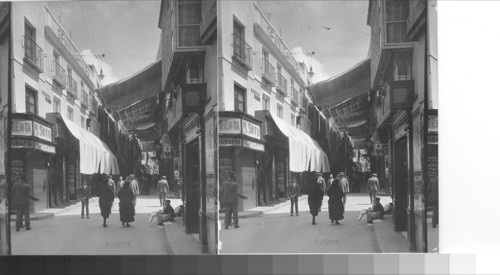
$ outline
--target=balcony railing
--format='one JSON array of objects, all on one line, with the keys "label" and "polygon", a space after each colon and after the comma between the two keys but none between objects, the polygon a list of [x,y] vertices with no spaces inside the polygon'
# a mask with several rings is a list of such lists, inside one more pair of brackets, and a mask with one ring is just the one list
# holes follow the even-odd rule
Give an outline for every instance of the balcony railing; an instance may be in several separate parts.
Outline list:
[{"label": "balcony railing", "polygon": [[292,95],[291,102],[294,106],[298,106],[299,105],[298,98],[298,92],[296,88],[292,88]]},{"label": "balcony railing", "polygon": [[77,98],[78,93],[77,88],[77,83],[69,74],[67,77],[67,92],[71,94],[74,98]]},{"label": "balcony railing", "polygon": [[263,66],[263,73],[262,77],[273,86],[277,85],[276,84],[276,74],[275,69],[267,59],[263,58],[262,60]]},{"label": "balcony railing", "polygon": [[82,94],[81,105],[84,109],[88,109],[88,95],[86,91],[82,89]]},{"label": "balcony railing", "polygon": [[56,61],[53,62],[54,71],[53,80],[63,87],[64,89],[66,86],[66,72],[60,64]]},{"label": "balcony railing", "polygon": [[24,50],[25,54],[24,59],[25,60],[35,67],[39,72],[43,72],[43,51],[35,42],[31,37],[25,35],[23,36],[24,44]]},{"label": "balcony railing", "polygon": [[278,91],[282,93],[284,96],[288,95],[288,92],[287,81],[279,72],[278,75],[278,80],[277,87],[276,87]]},{"label": "balcony railing", "polygon": [[233,33],[232,36],[233,55],[233,59],[235,59],[250,71],[252,68],[252,48],[247,44],[243,38],[238,35]]}]

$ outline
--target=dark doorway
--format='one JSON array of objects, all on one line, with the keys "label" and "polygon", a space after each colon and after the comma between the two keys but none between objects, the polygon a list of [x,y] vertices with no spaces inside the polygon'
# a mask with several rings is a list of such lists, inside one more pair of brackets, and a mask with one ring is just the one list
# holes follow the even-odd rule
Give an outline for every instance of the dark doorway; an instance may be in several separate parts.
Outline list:
[{"label": "dark doorway", "polygon": [[403,138],[395,142],[395,150],[394,193],[394,201],[395,199],[394,209],[395,215],[394,214],[395,231],[408,231],[408,217],[407,213],[408,199],[408,160],[407,139]]},{"label": "dark doorway", "polygon": [[186,196],[185,200],[186,204],[185,206],[186,212],[186,233],[199,233],[199,216],[198,212],[200,207],[200,172],[199,149],[199,143],[200,142],[196,141],[186,145],[186,159],[185,172]]}]

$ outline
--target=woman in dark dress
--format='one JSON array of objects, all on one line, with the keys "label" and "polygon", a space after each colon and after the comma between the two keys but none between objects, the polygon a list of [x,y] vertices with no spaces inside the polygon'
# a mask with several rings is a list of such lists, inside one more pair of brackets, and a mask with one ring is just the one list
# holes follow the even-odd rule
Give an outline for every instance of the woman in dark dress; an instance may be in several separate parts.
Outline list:
[{"label": "woman in dark dress", "polygon": [[309,187],[308,198],[308,202],[310,210],[310,213],[313,217],[312,224],[314,225],[316,224],[315,219],[318,214],[321,203],[323,199],[324,193],[322,189],[319,180],[320,176],[321,178],[321,173],[318,173],[316,178],[312,181]]},{"label": "woman in dark dress", "polygon": [[327,194],[329,198],[328,202],[329,208],[329,217],[331,221],[331,223],[339,224],[339,222],[338,221],[343,219],[344,218],[343,213],[344,213],[343,194],[342,190],[339,185],[339,180],[338,178],[333,181],[333,182],[329,189],[328,188]]},{"label": "woman in dark dress", "polygon": [[99,205],[101,213],[101,215],[103,218],[103,227],[107,227],[106,221],[111,213],[111,209],[113,204],[114,198],[114,196],[113,191],[111,187],[108,183],[107,179],[102,182],[97,191],[97,194],[99,198]]},{"label": "woman in dark dress", "polygon": [[135,213],[134,204],[133,205],[134,195],[130,187],[131,182],[128,180],[124,182],[123,188],[119,191],[118,196],[120,200],[119,205],[120,221],[122,222],[122,226],[126,226],[128,227],[131,225],[128,223],[135,221],[134,217]]}]

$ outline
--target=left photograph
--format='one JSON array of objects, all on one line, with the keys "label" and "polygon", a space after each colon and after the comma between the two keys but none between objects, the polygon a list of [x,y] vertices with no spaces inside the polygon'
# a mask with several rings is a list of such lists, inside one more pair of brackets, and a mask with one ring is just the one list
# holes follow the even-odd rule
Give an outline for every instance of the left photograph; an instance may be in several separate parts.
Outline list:
[{"label": "left photograph", "polygon": [[217,170],[217,109],[216,16],[215,1],[178,1],[1,2],[0,8],[0,255],[180,255],[216,254],[218,242]]}]

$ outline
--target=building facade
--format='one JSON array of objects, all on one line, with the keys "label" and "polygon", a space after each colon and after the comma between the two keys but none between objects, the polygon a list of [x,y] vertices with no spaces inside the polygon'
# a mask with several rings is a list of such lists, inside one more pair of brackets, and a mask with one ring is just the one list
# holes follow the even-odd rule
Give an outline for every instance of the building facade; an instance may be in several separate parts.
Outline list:
[{"label": "building facade", "polygon": [[[305,64],[297,62],[273,25],[255,1],[236,2],[232,1],[219,1],[218,6],[218,61],[219,71],[218,75],[219,121],[219,184],[227,180],[229,171],[234,171],[240,190],[249,199],[238,202],[238,210],[245,210],[281,199],[286,198],[292,179],[302,181],[304,171],[328,172],[330,168],[324,162],[324,153],[318,143],[311,138],[314,127],[323,128],[327,124],[323,117],[321,127],[319,118],[315,125],[311,120],[310,112],[315,112],[318,117],[320,112],[311,105],[312,100],[304,88],[310,83]],[[301,136],[312,150],[318,153],[317,167],[304,155],[304,163],[296,163],[293,154],[302,145],[301,141],[293,138]]]},{"label": "building facade", "polygon": [[[94,67],[86,63],[67,32],[43,2],[31,3],[17,2],[12,4],[12,57],[11,62],[12,74],[12,128],[11,153],[12,181],[17,181],[21,172],[27,173],[30,186],[39,201],[33,203],[30,211],[39,211],[59,204],[78,199],[78,191],[84,181],[92,182],[92,175],[100,173],[118,173],[118,167],[114,155],[106,144],[102,140],[101,126],[98,120],[104,121],[103,115],[99,116],[99,101],[92,91],[101,84]],[[80,159],[93,160],[88,165]],[[98,155],[98,159],[94,158],[93,151]]]},{"label": "building facade", "polygon": [[[376,151],[379,145],[382,149],[377,155],[381,156],[372,159],[372,166],[382,168],[391,184],[395,208],[393,219],[395,230],[405,232],[412,251],[427,251],[427,209],[425,201],[429,180],[438,176],[437,133],[437,88],[430,80],[436,78],[437,56],[434,45],[436,41],[428,38],[435,34],[435,8],[427,1],[405,1],[384,0],[384,1],[369,1],[368,24],[371,28],[371,45],[370,49],[371,63],[371,118],[368,136],[373,145],[371,150]],[[434,68],[431,76],[430,67]]]},{"label": "building facade", "polygon": [[197,1],[175,0],[173,1],[162,1],[159,22],[159,26],[162,30],[161,46],[160,46],[162,61],[161,88],[166,97],[165,102],[166,106],[165,115],[160,119],[167,120],[161,131],[159,143],[167,146],[169,152],[166,161],[166,175],[175,175],[182,184],[183,188],[182,197],[185,207],[184,224],[186,233],[196,235],[204,253],[216,254],[218,243],[217,199],[218,195],[217,178],[217,142],[216,138],[218,113],[217,76],[217,53],[218,19],[217,8],[220,1]]}]

